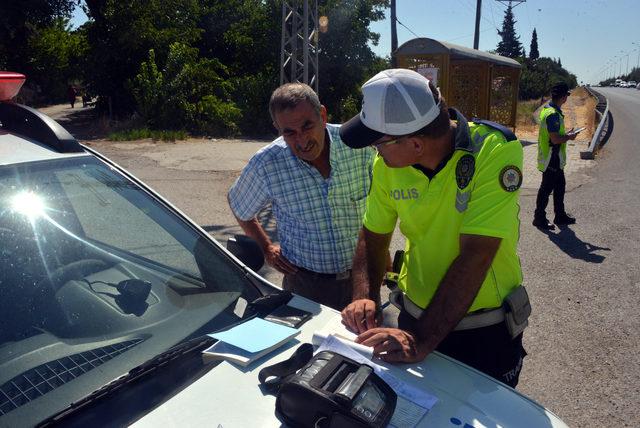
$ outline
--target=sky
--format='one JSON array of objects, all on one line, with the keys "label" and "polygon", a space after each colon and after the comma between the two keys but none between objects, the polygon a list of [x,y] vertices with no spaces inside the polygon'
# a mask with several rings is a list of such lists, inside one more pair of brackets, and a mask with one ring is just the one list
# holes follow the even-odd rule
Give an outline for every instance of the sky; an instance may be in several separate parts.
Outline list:
[{"label": "sky", "polygon": [[[513,8],[516,24],[516,32],[528,55],[532,32],[536,27],[540,56],[560,58],[564,68],[576,75],[579,83],[596,83],[614,75],[625,74],[640,63],[640,2],[636,0],[528,0]],[[476,0],[396,0],[398,45],[417,37],[425,37],[473,48]],[[495,49],[500,39],[496,29],[501,29],[506,6],[495,0],[482,0],[482,11],[479,49],[486,51]],[[387,10],[386,19],[372,24],[371,30],[381,34],[379,45],[371,47],[377,55],[386,56],[390,55],[390,28],[389,11]],[[76,27],[84,22],[88,17],[78,8],[71,23]]]},{"label": "sky", "polygon": [[[636,0],[528,0],[513,7],[517,34],[528,56],[533,28],[537,31],[540,56],[560,58],[564,68],[576,75],[579,83],[596,83],[612,75],[614,66],[616,75],[627,72],[640,63],[640,2]],[[397,24],[398,45],[417,37],[426,37],[471,48],[474,40],[476,0],[396,0],[396,18],[403,25]],[[479,50],[494,50],[501,39],[496,30],[502,28],[506,5],[495,0],[482,0]],[[381,34],[380,45],[372,48],[378,55],[387,56],[390,51],[390,18],[387,10],[386,19],[372,24],[371,30]]]}]

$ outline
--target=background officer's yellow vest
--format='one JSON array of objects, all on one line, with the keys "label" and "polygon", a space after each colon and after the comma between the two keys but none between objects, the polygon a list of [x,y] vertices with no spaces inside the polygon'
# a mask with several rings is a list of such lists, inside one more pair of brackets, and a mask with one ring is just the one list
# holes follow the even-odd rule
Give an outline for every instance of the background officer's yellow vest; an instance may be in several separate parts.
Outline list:
[{"label": "background officer's yellow vest", "polygon": [[[540,126],[538,140],[538,169],[543,172],[546,170],[551,158],[551,146],[549,134],[546,121],[547,117],[552,114],[557,112],[557,110],[550,106],[545,106],[540,113]],[[563,169],[566,164],[566,143],[562,143],[559,150],[560,168]],[[564,136],[565,134],[564,120],[561,114],[558,112],[560,119],[560,124],[559,135]]]}]

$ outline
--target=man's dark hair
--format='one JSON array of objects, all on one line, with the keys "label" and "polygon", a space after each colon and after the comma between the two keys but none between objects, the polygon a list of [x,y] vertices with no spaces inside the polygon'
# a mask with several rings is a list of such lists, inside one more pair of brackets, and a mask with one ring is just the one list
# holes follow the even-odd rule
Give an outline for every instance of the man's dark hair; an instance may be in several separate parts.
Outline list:
[{"label": "man's dark hair", "polygon": [[440,112],[436,118],[429,124],[412,134],[414,136],[421,136],[433,139],[439,138],[446,134],[446,133],[450,128],[450,117],[445,99],[441,96],[440,91],[435,87],[431,81],[429,83],[429,87],[433,95],[435,103],[439,103]]},{"label": "man's dark hair", "polygon": [[552,86],[551,91],[550,89],[552,100],[554,103],[567,96],[570,94],[569,87],[566,82],[559,82]]},{"label": "man's dark hair", "polygon": [[317,95],[311,87],[303,83],[287,83],[279,87],[272,93],[269,104],[269,110],[272,120],[276,123],[275,116],[276,113],[288,109],[292,109],[302,102],[306,101],[312,106],[318,115],[320,115],[321,108],[321,104]]},{"label": "man's dark hair", "polygon": [[563,94],[565,95],[552,95],[551,99],[553,103],[556,103],[561,99],[565,97],[568,97],[568,94]]}]

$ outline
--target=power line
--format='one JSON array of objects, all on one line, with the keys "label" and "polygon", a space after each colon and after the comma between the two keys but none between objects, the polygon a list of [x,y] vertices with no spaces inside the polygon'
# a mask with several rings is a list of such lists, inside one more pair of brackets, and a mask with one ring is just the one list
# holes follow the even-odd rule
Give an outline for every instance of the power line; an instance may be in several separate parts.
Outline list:
[{"label": "power line", "polygon": [[489,4],[491,12],[491,16],[493,24],[493,25],[497,31],[498,29],[498,27],[495,21],[493,5],[494,4],[490,2]]},{"label": "power line", "polygon": [[[506,5],[507,1],[508,3],[508,7],[514,8],[521,4],[526,2],[526,0],[495,0]],[[512,6],[512,3],[516,3],[515,6]]]},{"label": "power line", "polygon": [[530,16],[530,12],[528,7],[525,3],[525,7],[527,18],[529,22],[531,28],[535,28],[532,23],[531,17]]},{"label": "power line", "polygon": [[[474,15],[475,15],[475,9],[470,5],[466,3],[463,3],[462,0],[458,0],[458,2],[462,4],[465,7]],[[496,29],[497,31],[497,28],[495,24],[495,19],[493,23],[486,18],[482,13],[480,18],[490,25],[493,25]]]},{"label": "power line", "polygon": [[402,26],[415,36],[415,37],[419,38],[422,36],[419,36],[404,24],[396,17],[396,22]]},{"label": "power line", "polygon": [[[445,40],[449,42],[450,42],[464,38],[471,37],[475,35],[473,34],[469,34],[449,39]],[[480,31],[481,34],[486,32],[489,31],[493,31],[493,29],[491,28],[490,28]]]}]

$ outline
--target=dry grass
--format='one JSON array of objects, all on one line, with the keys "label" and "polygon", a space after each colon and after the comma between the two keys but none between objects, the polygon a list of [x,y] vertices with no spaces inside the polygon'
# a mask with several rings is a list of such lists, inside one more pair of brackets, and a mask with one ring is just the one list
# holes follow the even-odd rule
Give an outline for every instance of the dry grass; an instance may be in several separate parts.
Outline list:
[{"label": "dry grass", "polygon": [[585,127],[586,129],[582,133],[582,138],[590,139],[595,131],[595,114],[594,112],[597,101],[583,88],[581,87],[574,90],[569,98],[572,103],[566,103],[570,105],[572,114],[567,121],[567,125],[569,128],[574,127]]},{"label": "dry grass", "polygon": [[530,139],[533,135],[537,136],[538,125],[534,119],[534,115],[537,109],[540,105],[539,100],[518,101],[516,117],[516,132],[520,139]]},{"label": "dry grass", "polygon": [[[597,103],[595,99],[589,95],[585,88],[580,87],[573,90],[571,95],[562,109],[565,115],[565,128],[568,130],[572,128],[585,127],[586,129],[580,135],[579,139],[591,139],[592,135],[595,130],[595,115],[594,110]],[[518,101],[516,121],[516,132],[520,140],[536,141],[539,127],[534,118],[535,113],[540,104],[539,100]]]}]

